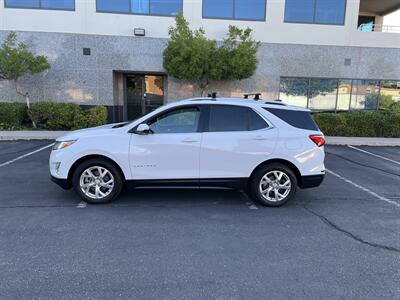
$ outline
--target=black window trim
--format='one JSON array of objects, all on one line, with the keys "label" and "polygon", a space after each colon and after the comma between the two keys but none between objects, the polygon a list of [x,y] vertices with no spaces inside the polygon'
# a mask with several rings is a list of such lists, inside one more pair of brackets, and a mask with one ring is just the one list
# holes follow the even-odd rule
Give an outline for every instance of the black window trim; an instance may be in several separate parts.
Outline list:
[{"label": "black window trim", "polygon": [[236,1],[238,0],[233,0],[233,7],[232,18],[226,17],[209,17],[204,15],[204,6],[205,0],[202,0],[202,18],[205,19],[227,20],[244,21],[263,22],[267,21],[266,20],[267,4],[268,0],[263,0],[264,2],[264,12],[263,19],[258,19],[240,18],[235,18],[235,13]]},{"label": "black window trim", "polygon": [[[265,130],[269,130],[275,127],[275,126],[260,113],[252,108],[246,105],[236,105],[220,103],[215,103],[217,104],[210,104],[204,105],[207,106],[207,109],[203,111],[205,115],[203,119],[203,123],[201,124],[203,132],[213,133],[240,132],[255,132]],[[218,106],[235,107],[242,107],[247,109],[247,126],[248,130],[228,131],[210,131],[210,119],[211,107],[214,106]],[[265,123],[267,126],[263,128],[254,130],[250,130],[250,123],[249,112],[252,111],[258,115]]]},{"label": "black window trim", "polygon": [[[199,133],[203,132],[202,130],[204,127],[204,118],[206,114],[204,113],[206,109],[206,105],[184,104],[186,105],[175,106],[162,111],[152,116],[147,118],[141,122],[136,125],[127,132],[131,133],[135,133],[135,132],[137,128],[140,124],[147,124],[157,118],[165,114],[175,111],[188,108],[195,108],[199,110],[200,114],[199,121],[197,126],[197,130],[191,133]],[[156,133],[159,134],[185,134],[183,133]]]},{"label": "black window trim", "polygon": [[[4,8],[10,9],[8,8],[15,9],[27,9],[40,10],[44,10],[63,11],[75,11],[76,9],[76,0],[73,0],[73,4],[74,4],[73,8],[54,8],[42,7],[42,0],[39,0],[39,7],[21,6],[17,6],[9,5],[7,4],[7,0],[4,0]],[[97,1],[96,2],[97,4]]]},{"label": "black window trim", "polygon": [[318,0],[312,0],[314,1],[313,18],[314,21],[312,22],[300,21],[291,21],[286,19],[286,15],[287,1],[285,1],[284,14],[284,23],[293,24],[300,24],[311,25],[309,24],[318,25],[339,26],[344,26],[346,21],[347,4],[347,0],[343,0],[345,1],[343,16],[343,22],[341,23],[327,23],[315,22],[316,12],[316,4]]},{"label": "black window trim", "polygon": [[102,10],[98,8],[98,0],[95,0],[96,4],[96,13],[118,14],[127,15],[149,16],[162,17],[171,17],[175,18],[178,14],[179,12],[183,12],[183,0],[180,0],[180,8],[177,12],[176,15],[162,14],[152,14],[150,10],[151,6],[151,1],[153,0],[149,0],[149,12],[147,13],[136,13],[131,11],[132,7],[131,0],[129,0],[129,12],[118,12],[114,11]]}]

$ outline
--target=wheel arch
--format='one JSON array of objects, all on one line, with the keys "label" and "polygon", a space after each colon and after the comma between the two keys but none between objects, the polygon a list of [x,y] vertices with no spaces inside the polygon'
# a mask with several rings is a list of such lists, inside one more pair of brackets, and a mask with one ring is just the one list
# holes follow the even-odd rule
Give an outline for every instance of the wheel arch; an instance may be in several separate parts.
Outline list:
[{"label": "wheel arch", "polygon": [[268,160],[263,162],[258,165],[252,172],[250,176],[250,178],[261,168],[272,163],[279,163],[284,165],[291,169],[295,175],[297,180],[297,184],[300,185],[302,181],[302,176],[299,169],[298,169],[296,165],[289,161],[284,159],[270,159]]},{"label": "wheel arch", "polygon": [[68,178],[67,176],[68,185],[72,187],[72,178],[75,171],[79,165],[85,161],[92,159],[102,159],[107,161],[113,164],[119,171],[124,181],[126,180],[125,175],[122,169],[117,162],[116,162],[112,159],[106,156],[97,154],[92,154],[90,155],[86,155],[80,158],[74,162],[68,172]]}]

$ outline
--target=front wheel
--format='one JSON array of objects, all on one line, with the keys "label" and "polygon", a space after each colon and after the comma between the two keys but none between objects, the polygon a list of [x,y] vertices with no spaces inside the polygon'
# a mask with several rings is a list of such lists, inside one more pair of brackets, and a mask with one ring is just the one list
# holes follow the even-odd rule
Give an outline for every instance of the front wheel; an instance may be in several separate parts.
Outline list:
[{"label": "front wheel", "polygon": [[84,201],[90,203],[105,203],[113,201],[121,192],[123,185],[122,175],[116,166],[112,163],[102,159],[91,159],[80,164],[75,171],[73,177],[73,188]]},{"label": "front wheel", "polygon": [[297,180],[295,175],[292,170],[285,165],[277,163],[272,163],[274,164],[264,166],[258,170],[253,175],[250,181],[250,191],[252,198],[261,204],[267,206],[276,207],[281,206],[294,197],[297,186]]}]

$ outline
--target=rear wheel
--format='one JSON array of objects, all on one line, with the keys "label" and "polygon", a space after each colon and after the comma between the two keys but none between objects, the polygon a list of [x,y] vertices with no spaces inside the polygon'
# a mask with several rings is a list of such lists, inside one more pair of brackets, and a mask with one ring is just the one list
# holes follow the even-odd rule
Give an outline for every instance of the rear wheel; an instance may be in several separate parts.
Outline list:
[{"label": "rear wheel", "polygon": [[252,198],[262,205],[276,207],[281,206],[294,197],[297,186],[297,180],[295,175],[290,168],[283,164],[275,163],[260,168],[253,175],[250,181],[250,191]]},{"label": "rear wheel", "polygon": [[72,183],[73,181],[73,188],[84,201],[91,203],[105,203],[113,201],[121,192],[123,185],[123,180],[122,175],[117,167],[112,163],[103,159],[92,159],[82,162],[77,168],[74,173]]}]

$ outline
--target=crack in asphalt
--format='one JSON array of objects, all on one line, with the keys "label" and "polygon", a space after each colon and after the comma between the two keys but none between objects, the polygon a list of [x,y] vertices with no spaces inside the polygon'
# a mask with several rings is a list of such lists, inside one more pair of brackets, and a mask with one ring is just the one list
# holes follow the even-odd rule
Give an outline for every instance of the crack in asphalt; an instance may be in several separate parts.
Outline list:
[{"label": "crack in asphalt", "polygon": [[336,224],[324,216],[303,205],[298,205],[308,212],[313,215],[317,217],[324,223],[333,229],[344,234],[354,240],[365,245],[384,250],[400,253],[400,249],[390,246],[380,244],[367,241],[349,231],[346,230],[340,227]]},{"label": "crack in asphalt", "polygon": [[331,155],[335,156],[352,163],[357,165],[372,169],[386,173],[391,175],[398,176],[400,177],[400,174],[395,173],[379,168],[363,164],[347,158],[341,155],[333,153],[326,151],[325,152],[325,153]]}]

